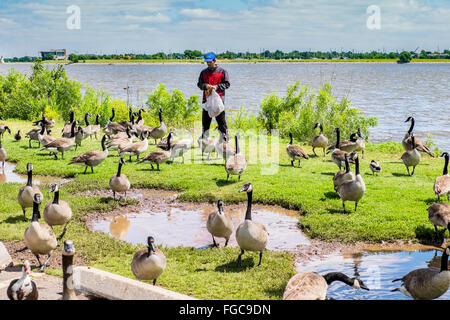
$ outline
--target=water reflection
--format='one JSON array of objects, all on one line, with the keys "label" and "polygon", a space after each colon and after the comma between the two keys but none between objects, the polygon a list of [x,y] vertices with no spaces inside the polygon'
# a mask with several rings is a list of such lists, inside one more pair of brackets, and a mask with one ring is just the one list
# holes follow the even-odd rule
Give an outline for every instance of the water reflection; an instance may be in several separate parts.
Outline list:
[{"label": "water reflection", "polygon": [[120,216],[118,217],[114,217],[110,223],[110,228],[109,226],[110,233],[114,238],[119,239],[124,239],[127,235],[130,228],[131,223],[129,219],[126,219],[128,218],[124,216]]},{"label": "water reflection", "polygon": [[[296,268],[298,272],[316,271],[321,274],[325,274],[334,271],[339,271],[351,276],[359,276],[370,289],[370,291],[356,290],[341,283],[333,283],[328,290],[327,297],[342,300],[348,299],[373,300],[410,300],[412,299],[399,292],[390,292],[399,286],[399,282],[392,283],[392,280],[401,278],[411,271],[420,268],[425,268],[431,266],[440,268],[440,259],[441,253],[439,250],[411,251],[394,251],[363,251],[356,253],[337,255],[332,255],[322,260],[318,260],[305,264],[298,264]],[[442,296],[437,300],[446,300],[450,299],[450,291]]]},{"label": "water reflection", "polygon": [[[5,166],[2,170],[2,172],[0,175],[0,183],[18,183],[22,184],[27,182],[27,176],[25,175],[20,175],[14,172],[15,167],[16,169],[16,164],[14,163],[9,162],[5,162]],[[40,184],[40,180],[33,178],[33,184]]]},{"label": "water reflection", "polygon": [[[203,247],[212,243],[212,238],[206,228],[206,221],[209,213],[214,209],[212,205],[203,210],[184,208],[170,208],[166,212],[145,210],[138,214],[132,214],[116,218],[112,221],[102,220],[93,223],[92,230],[107,232],[115,238],[120,234],[120,239],[133,244],[144,244],[148,235],[153,235],[162,245],[171,247],[182,246]],[[285,210],[278,212],[270,208],[262,206],[255,206],[252,215],[253,220],[265,225],[269,234],[267,249],[281,251],[294,249],[300,244],[310,244],[307,239],[298,228],[298,216],[291,211]],[[233,221],[235,228],[242,222],[245,214],[245,208],[227,209]],[[238,246],[233,232],[229,242],[229,246]],[[224,239],[216,239],[222,247],[224,244]],[[287,211],[290,215],[282,212]]]}]

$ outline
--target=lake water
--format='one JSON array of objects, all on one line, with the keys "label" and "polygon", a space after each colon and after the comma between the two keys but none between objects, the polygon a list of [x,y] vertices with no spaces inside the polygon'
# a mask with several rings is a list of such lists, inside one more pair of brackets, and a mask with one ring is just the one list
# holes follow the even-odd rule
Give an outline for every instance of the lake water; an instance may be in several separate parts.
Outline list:
[{"label": "lake water", "polygon": [[[320,88],[322,84],[327,82],[332,84],[334,94],[337,98],[348,97],[352,102],[352,106],[361,109],[364,115],[379,117],[379,125],[372,129],[370,138],[371,142],[401,141],[410,124],[404,122],[409,115],[415,116],[416,123],[414,131],[424,142],[429,134],[441,149],[450,151],[450,117],[449,113],[450,93],[449,88],[450,64],[411,64],[407,65],[383,64],[306,63],[302,64],[238,64],[223,64],[230,74],[231,86],[226,95],[226,107],[235,110],[242,106],[257,114],[261,102],[265,95],[276,90],[281,95],[285,95],[287,86],[298,80],[303,85],[308,85],[314,89]],[[102,88],[114,97],[127,98],[125,87],[130,85],[130,101],[134,106],[145,101],[147,94],[156,88],[159,83],[163,83],[169,90],[178,89],[184,92],[187,96],[201,93],[196,85],[199,73],[205,66],[201,64],[150,64],[136,65],[132,64],[94,65],[73,64],[65,66],[69,77],[97,89]],[[30,73],[30,64],[2,64],[0,68],[0,74],[6,74],[12,66],[18,71]]]}]

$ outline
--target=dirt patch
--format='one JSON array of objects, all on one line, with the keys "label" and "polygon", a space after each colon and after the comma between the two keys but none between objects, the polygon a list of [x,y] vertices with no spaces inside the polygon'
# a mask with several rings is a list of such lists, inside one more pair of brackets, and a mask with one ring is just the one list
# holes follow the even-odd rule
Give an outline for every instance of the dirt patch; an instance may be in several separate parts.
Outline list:
[{"label": "dirt patch", "polygon": [[[12,259],[15,266],[20,265],[26,260],[30,260],[29,261],[33,269],[38,268],[39,264],[36,258],[30,250],[18,251],[26,247],[24,241],[13,241],[11,242],[3,242],[6,248]],[[62,259],[61,246],[59,246],[53,252],[50,260],[46,267],[49,269],[58,269],[62,270]],[[74,258],[74,265],[86,265],[86,260],[77,253]],[[40,259],[43,264],[46,261],[47,257],[46,255],[41,255]],[[64,239],[63,239],[61,243],[62,244]]]}]

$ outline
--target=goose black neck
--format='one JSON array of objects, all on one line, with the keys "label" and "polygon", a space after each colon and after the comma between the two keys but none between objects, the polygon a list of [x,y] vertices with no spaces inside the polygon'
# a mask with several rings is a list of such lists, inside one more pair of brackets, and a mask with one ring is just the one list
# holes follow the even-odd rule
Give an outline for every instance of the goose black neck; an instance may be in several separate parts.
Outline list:
[{"label": "goose black neck", "polygon": [[96,117],[96,125],[99,125],[99,114],[97,114]]},{"label": "goose black neck", "polygon": [[152,254],[154,250],[153,246],[150,242],[148,245],[147,257],[150,257]]},{"label": "goose black neck", "polygon": [[358,175],[360,174],[359,165],[359,159],[358,156],[355,160],[355,174]]},{"label": "goose black neck", "polygon": [[336,133],[337,138],[336,143],[336,148],[339,148],[340,140],[340,130],[337,130]]},{"label": "goose black neck", "polygon": [[293,143],[293,138],[292,134],[289,134],[290,138],[290,143],[288,143],[292,145]]},{"label": "goose black neck", "polygon": [[323,134],[323,128],[322,124],[319,124],[320,132],[320,134]]},{"label": "goose black neck", "polygon": [[162,111],[159,111],[159,118],[161,124],[162,121]]},{"label": "goose black neck", "polygon": [[106,135],[104,135],[101,141],[102,151],[105,151],[106,149],[105,143],[106,139]]},{"label": "goose black neck", "polygon": [[75,137],[75,132],[76,122],[74,122],[72,123],[71,132],[71,136],[70,136],[71,138]]},{"label": "goose black neck", "polygon": [[129,118],[132,123],[133,116],[133,113],[131,108],[129,108]]},{"label": "goose black neck", "polygon": [[354,282],[353,280],[344,274],[340,272],[332,272],[323,276],[329,286],[333,281],[339,281],[344,283],[350,286],[353,286]]},{"label": "goose black neck", "polygon": [[111,123],[114,119],[115,115],[115,110],[113,107],[112,111],[112,115],[110,119]]},{"label": "goose black neck", "polygon": [[27,186],[30,186],[31,188],[32,184],[32,170],[31,170],[27,172],[27,179],[28,177],[27,182]]},{"label": "goose black neck", "polygon": [[135,124],[135,120],[134,122],[135,118],[135,117],[133,113],[131,113],[130,120],[132,124]]},{"label": "goose black neck", "polygon": [[345,163],[346,171],[344,172],[349,173],[350,171],[349,161],[348,157],[345,157]]},{"label": "goose black neck", "polygon": [[45,130],[45,126],[44,123],[41,122],[41,128],[40,135],[44,135]]},{"label": "goose black neck", "polygon": [[121,174],[122,164],[123,166],[122,162],[119,162],[118,168],[117,177],[120,177]]},{"label": "goose black neck", "polygon": [[131,135],[129,131],[129,127],[126,128],[126,133],[128,138],[131,138]]},{"label": "goose black neck", "polygon": [[445,156],[445,163],[443,173],[443,175],[447,175],[448,173],[449,156],[447,153]]},{"label": "goose black neck", "polygon": [[444,251],[441,257],[441,271],[440,269],[441,273],[443,271],[448,271],[448,256],[446,250],[448,249],[444,249]]},{"label": "goose black neck", "polygon": [[33,207],[32,222],[37,222],[39,220],[40,216],[39,208],[39,204],[35,202],[33,202]]},{"label": "goose black neck", "polygon": [[410,127],[408,131],[408,132],[410,135],[413,130],[415,122],[414,118],[411,118],[411,123]]},{"label": "goose black neck", "polygon": [[70,113],[70,119],[69,123],[72,123],[74,120],[74,113],[72,110]]},{"label": "goose black neck", "polygon": [[171,135],[173,134],[169,133],[167,140],[168,151],[169,150],[171,149],[170,139],[171,141]]},{"label": "goose black neck", "polygon": [[86,126],[89,126],[88,114],[85,114],[85,122]]},{"label": "goose black neck", "polygon": [[59,190],[58,190],[54,192],[54,195],[53,204],[58,204],[59,202]]},{"label": "goose black neck", "polygon": [[238,139],[237,134],[235,137],[236,152],[236,154],[239,154],[240,153]]},{"label": "goose black neck", "polygon": [[245,218],[245,220],[252,220],[251,215],[252,198],[252,195],[253,191],[249,191],[251,192],[247,192],[247,197],[248,199],[247,204],[247,208]]}]

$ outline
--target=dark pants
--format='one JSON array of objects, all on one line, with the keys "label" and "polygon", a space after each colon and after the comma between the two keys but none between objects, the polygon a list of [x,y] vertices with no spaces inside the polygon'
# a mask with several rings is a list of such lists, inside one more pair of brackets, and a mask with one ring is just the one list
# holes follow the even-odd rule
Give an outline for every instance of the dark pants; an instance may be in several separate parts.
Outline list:
[{"label": "dark pants", "polygon": [[[223,111],[223,112],[216,116],[215,118],[218,124],[218,128],[221,132],[226,134],[228,137],[228,129],[226,121],[225,111]],[[203,109],[202,117],[202,121],[203,133],[209,130],[212,119],[209,115],[207,111]],[[206,134],[205,134],[206,137],[210,135]]]}]

